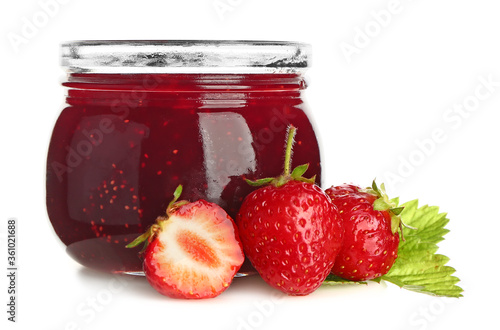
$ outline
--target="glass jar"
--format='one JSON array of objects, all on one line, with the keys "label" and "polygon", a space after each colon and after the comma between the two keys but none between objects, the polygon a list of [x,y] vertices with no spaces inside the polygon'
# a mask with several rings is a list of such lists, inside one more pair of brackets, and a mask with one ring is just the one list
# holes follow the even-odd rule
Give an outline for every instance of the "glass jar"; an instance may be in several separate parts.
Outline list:
[{"label": "glass jar", "polygon": [[126,245],[143,232],[164,212],[177,185],[184,185],[182,199],[194,201],[202,199],[219,204],[234,218],[244,197],[254,189],[244,182],[244,177],[251,179],[274,176],[282,172],[284,142],[287,125],[292,124],[298,127],[292,165],[309,163],[308,177],[317,174],[317,184],[321,182],[320,152],[317,139],[302,97],[305,84],[303,75],[308,66],[310,47],[303,43],[248,41],[79,41],[62,44],[62,65],[69,73],[63,85],[67,88],[66,105],[56,122],[48,150],[46,192],[48,214],[56,234],[67,247],[68,254],[82,265],[109,272],[137,273],[143,269],[138,254],[140,248],[126,249]]}]

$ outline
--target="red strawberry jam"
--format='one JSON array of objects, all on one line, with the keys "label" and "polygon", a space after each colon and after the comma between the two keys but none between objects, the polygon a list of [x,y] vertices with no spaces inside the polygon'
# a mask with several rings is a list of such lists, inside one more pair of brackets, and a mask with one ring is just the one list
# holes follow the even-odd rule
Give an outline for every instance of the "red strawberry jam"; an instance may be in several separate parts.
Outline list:
[{"label": "red strawberry jam", "polygon": [[[163,214],[175,188],[181,183],[184,187],[182,199],[194,201],[202,199],[218,204],[234,217],[246,195],[254,189],[243,180],[271,176],[281,172],[284,137],[287,125],[292,124],[298,128],[294,153],[294,164],[311,163],[307,176],[318,175],[317,182],[321,182],[320,154],[317,140],[301,96],[305,85],[300,69],[281,74],[281,63],[276,64],[276,72],[272,73],[262,69],[256,72],[214,73],[204,73],[202,67],[195,67],[202,73],[172,73],[172,67],[160,65],[159,73],[147,73],[148,65],[139,59],[128,66],[123,54],[119,55],[121,75],[105,69],[114,62],[108,61],[103,68],[83,70],[84,49],[91,49],[106,43],[79,42],[63,45],[63,57],[65,48],[72,48],[66,59],[70,72],[65,86],[69,88],[66,101],[67,105],[56,122],[48,152],[46,189],[48,215],[57,235],[67,247],[67,251],[77,262],[92,268],[112,272],[140,272],[142,268],[138,249],[126,249],[125,246],[152,224],[159,215]],[[142,68],[144,72],[130,72],[130,68]],[[146,42],[139,42],[137,46],[146,46]],[[162,46],[167,42],[157,42]]]}]

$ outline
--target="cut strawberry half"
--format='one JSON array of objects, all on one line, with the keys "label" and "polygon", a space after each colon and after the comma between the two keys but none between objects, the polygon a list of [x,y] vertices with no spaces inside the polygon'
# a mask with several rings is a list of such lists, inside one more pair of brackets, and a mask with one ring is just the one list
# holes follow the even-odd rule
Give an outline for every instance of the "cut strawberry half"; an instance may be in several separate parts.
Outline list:
[{"label": "cut strawberry half", "polygon": [[214,297],[225,291],[244,261],[243,249],[233,221],[222,208],[215,204],[202,200],[191,203],[184,201],[176,202],[180,193],[178,189],[174,195],[175,199],[169,206],[166,216],[158,217],[157,222],[150,230],[127,246],[132,247],[146,241],[143,266],[146,277],[150,284],[159,292],[164,295],[175,298],[197,299]]}]

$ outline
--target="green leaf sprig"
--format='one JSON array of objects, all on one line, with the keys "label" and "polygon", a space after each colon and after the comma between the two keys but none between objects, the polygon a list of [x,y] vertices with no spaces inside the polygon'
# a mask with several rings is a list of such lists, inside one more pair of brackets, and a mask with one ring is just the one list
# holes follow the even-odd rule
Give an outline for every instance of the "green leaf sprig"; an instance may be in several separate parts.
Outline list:
[{"label": "green leaf sprig", "polygon": [[[405,289],[434,296],[451,297],[462,297],[463,289],[457,285],[459,278],[452,275],[457,271],[452,267],[447,265],[449,258],[438,253],[438,244],[449,231],[445,227],[449,221],[445,213],[440,213],[438,207],[425,205],[418,208],[418,199],[400,205],[403,209],[400,215],[403,222],[411,228],[403,227],[405,241],[401,241],[398,250],[398,257],[389,272],[381,277],[372,281],[379,282],[384,280]],[[338,284],[352,284],[353,282],[329,275],[323,284],[329,285]],[[398,205],[398,198],[390,201]]]}]

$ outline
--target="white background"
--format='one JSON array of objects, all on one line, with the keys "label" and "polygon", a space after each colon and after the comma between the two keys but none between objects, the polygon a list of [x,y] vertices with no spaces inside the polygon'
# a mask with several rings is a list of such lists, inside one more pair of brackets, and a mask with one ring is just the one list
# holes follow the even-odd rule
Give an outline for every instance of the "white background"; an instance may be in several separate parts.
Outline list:
[{"label": "white background", "polygon": [[[500,120],[500,25],[498,1],[373,0],[369,1],[221,0],[178,1],[80,0],[2,1],[0,11],[1,37],[0,120],[1,148],[0,214],[2,238],[0,264],[6,273],[6,222],[9,217],[17,217],[19,225],[18,324],[7,323],[7,277],[0,275],[0,314],[2,329],[91,329],[140,328],[179,329],[299,329],[320,327],[330,329],[357,328],[413,329],[493,328],[496,323],[494,300],[499,294],[498,237],[500,224],[498,208]],[[447,226],[451,231],[440,245],[440,252],[450,257],[465,290],[463,299],[442,299],[405,291],[390,285],[373,284],[355,287],[324,287],[307,297],[284,297],[256,277],[236,280],[219,298],[201,301],[182,301],[169,299],[156,293],[143,278],[117,277],[84,269],[69,258],[53,232],[45,210],[44,178],[46,153],[51,131],[64,101],[60,83],[65,76],[59,66],[59,43],[79,39],[260,39],[304,41],[313,45],[313,65],[308,74],[309,87],[307,96],[323,146],[325,185],[351,182],[367,186],[374,177],[386,181],[391,196],[400,195],[402,202],[419,197],[422,204],[439,205],[451,220]],[[215,9],[217,3],[229,6],[222,14]],[[28,34],[25,25],[32,23],[39,26]],[[24,38],[23,43],[16,45],[10,41],[14,38]],[[435,130],[443,136],[430,143]],[[491,80],[489,92],[480,80]],[[347,55],[342,51],[349,45],[354,53]],[[57,7],[42,6],[48,2],[59,3]],[[452,111],[461,107],[465,110],[460,114]]]}]

